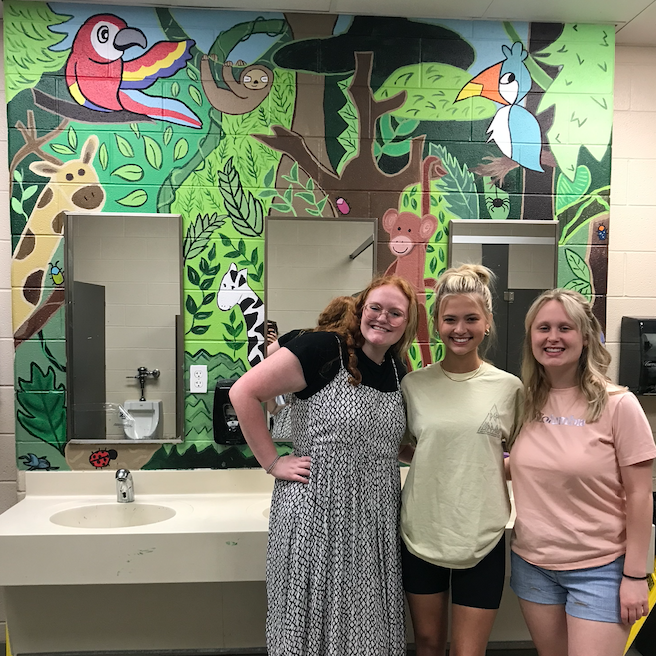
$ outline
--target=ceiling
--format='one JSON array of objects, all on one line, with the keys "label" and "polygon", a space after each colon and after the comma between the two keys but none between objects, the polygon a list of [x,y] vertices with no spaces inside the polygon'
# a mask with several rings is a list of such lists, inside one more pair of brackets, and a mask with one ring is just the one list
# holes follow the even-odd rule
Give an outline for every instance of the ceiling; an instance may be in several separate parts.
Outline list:
[{"label": "ceiling", "polygon": [[352,14],[461,19],[533,21],[570,23],[579,22],[615,24],[618,44],[636,46],[656,46],[656,0],[456,0],[412,0],[404,2],[397,0],[136,0],[80,0],[89,3],[106,5],[117,4],[151,6],[172,6],[292,12],[313,12],[337,14]]}]

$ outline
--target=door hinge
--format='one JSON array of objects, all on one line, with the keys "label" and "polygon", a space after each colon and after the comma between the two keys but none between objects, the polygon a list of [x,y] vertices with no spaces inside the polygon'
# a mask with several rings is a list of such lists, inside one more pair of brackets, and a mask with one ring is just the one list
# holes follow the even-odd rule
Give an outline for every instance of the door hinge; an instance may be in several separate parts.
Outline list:
[{"label": "door hinge", "polygon": [[503,297],[505,301],[510,303],[514,302],[514,291],[504,291]]}]

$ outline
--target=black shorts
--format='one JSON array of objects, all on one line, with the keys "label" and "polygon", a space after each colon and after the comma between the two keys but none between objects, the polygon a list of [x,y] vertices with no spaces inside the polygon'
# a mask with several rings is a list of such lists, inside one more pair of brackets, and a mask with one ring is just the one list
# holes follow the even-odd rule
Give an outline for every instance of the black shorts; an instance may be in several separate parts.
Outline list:
[{"label": "black shorts", "polygon": [[410,553],[403,542],[401,546],[404,590],[412,594],[438,594],[452,588],[451,597],[452,603],[469,607],[487,609],[499,609],[504,584],[506,559],[505,550],[505,533],[497,545],[474,567],[466,569],[449,569],[432,564]]}]

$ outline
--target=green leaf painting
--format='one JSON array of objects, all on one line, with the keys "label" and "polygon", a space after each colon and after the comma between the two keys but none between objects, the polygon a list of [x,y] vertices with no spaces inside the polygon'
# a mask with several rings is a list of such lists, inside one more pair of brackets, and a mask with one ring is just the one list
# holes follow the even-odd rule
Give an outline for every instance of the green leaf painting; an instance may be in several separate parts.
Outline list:
[{"label": "green leaf painting", "polygon": [[202,94],[196,86],[190,85],[189,90],[189,94],[192,99],[198,106],[202,106],[203,100]]},{"label": "green leaf painting", "polygon": [[570,289],[578,292],[584,296],[590,303],[592,300],[592,288],[590,282],[586,282],[584,279],[574,278],[564,285],[564,289]]},{"label": "green leaf painting", "polygon": [[57,384],[55,370],[49,366],[45,373],[34,361],[30,368],[30,380],[18,378],[18,389],[16,393],[16,399],[19,408],[17,412],[17,420],[26,431],[35,438],[42,440],[55,448],[63,455],[66,443],[66,426],[65,389],[63,384]]},{"label": "green leaf painting", "polygon": [[58,51],[51,50],[67,37],[51,29],[69,20],[69,16],[54,13],[46,3],[18,2],[4,3],[4,50],[7,55],[4,60],[4,66],[6,90],[6,102],[8,103],[22,90],[34,87],[45,74],[61,71],[71,50],[66,49]]},{"label": "green leaf painting", "polygon": [[337,172],[340,173],[343,167],[358,151],[359,119],[354,105],[348,90],[352,80],[352,76],[337,83],[344,96],[344,104],[338,112],[346,126],[343,132],[338,136],[337,140],[344,150],[344,154],[341,159],[337,167]]},{"label": "green leaf painting", "polygon": [[71,149],[75,152],[77,148],[77,134],[73,126],[69,126],[67,134],[68,143]]},{"label": "green leaf painting", "polygon": [[538,108],[538,114],[553,106],[555,113],[553,124],[547,133],[551,150],[561,170],[571,181],[575,181],[580,147],[585,146],[595,159],[599,161],[604,157],[610,144],[613,115],[613,92],[615,45],[615,33],[612,26],[587,24],[567,24],[556,41],[533,55],[537,60],[551,66],[560,68],[558,75],[544,94]]},{"label": "green leaf painting", "polygon": [[122,198],[117,200],[116,202],[124,206],[129,207],[139,207],[143,205],[147,202],[148,198],[147,193],[143,190],[139,189],[132,192]]},{"label": "green leaf painting", "polygon": [[565,254],[567,262],[574,275],[585,282],[590,283],[590,271],[587,264],[583,258],[574,251],[570,249],[566,249]]},{"label": "green leaf painting", "polygon": [[102,169],[106,171],[108,164],[108,152],[106,144],[102,143],[99,149],[99,161]]},{"label": "green leaf painting", "polygon": [[423,64],[402,67],[396,70],[375,93],[375,100],[381,100],[392,97],[403,91],[407,93],[406,101],[401,107],[393,112],[394,116],[418,120],[443,121],[468,121],[492,118],[496,112],[496,104],[490,100],[480,97],[455,102],[458,92],[473,78],[468,72],[456,67],[439,63],[421,63]]},{"label": "green leaf painting", "polygon": [[227,161],[223,171],[218,171],[218,178],[219,188],[222,195],[226,209],[237,231],[248,237],[256,237],[262,233],[264,216],[262,204],[248,191],[244,191],[237,171],[234,166],[232,157]]},{"label": "green leaf painting", "polygon": [[160,170],[162,166],[162,150],[158,143],[151,137],[144,135],[143,139],[145,155],[148,162],[155,170]]},{"label": "green leaf painting", "polygon": [[557,196],[555,206],[556,214],[569,205],[576,202],[587,193],[590,187],[592,179],[591,172],[587,166],[582,165],[577,167],[574,179],[572,180],[561,173],[558,177],[556,192]]},{"label": "green leaf painting", "polygon": [[227,217],[224,215],[220,216],[215,213],[211,215],[207,214],[197,216],[196,220],[190,223],[186,231],[183,249],[183,257],[185,261],[192,259],[201,254],[205,249],[214,231],[223,226]]},{"label": "green leaf painting", "polygon": [[174,161],[182,159],[188,154],[189,148],[187,140],[181,137],[176,143],[174,149]]},{"label": "green leaf painting", "polygon": [[447,174],[438,181],[438,187],[445,196],[450,210],[456,218],[465,219],[479,219],[479,206],[474,175],[470,172],[466,164],[461,165],[458,161],[444,146],[431,143],[430,148],[430,154],[438,156],[441,160]]},{"label": "green leaf painting", "polygon": [[121,154],[125,157],[130,158],[134,158],[134,151],[129,141],[119,134],[116,134],[115,137],[118,149]]},{"label": "green leaf painting", "polygon": [[119,167],[112,172],[111,175],[116,176],[127,181],[131,181],[132,182],[141,180],[144,176],[144,172],[140,165],[133,164],[127,164]]},{"label": "green leaf painting", "polygon": [[64,144],[54,143],[50,145],[51,150],[56,153],[62,155],[74,155],[75,151],[69,146]]}]

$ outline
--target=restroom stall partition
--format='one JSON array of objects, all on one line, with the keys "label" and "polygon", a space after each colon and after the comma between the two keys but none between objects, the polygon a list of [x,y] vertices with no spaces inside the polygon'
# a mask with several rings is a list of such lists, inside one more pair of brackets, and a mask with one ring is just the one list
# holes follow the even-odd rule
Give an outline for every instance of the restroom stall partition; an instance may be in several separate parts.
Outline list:
[{"label": "restroom stall partition", "polygon": [[[106,290],[104,285],[81,280],[75,273],[74,242],[75,220],[74,216],[67,216],[64,225],[64,248],[66,343],[67,374],[66,399],[67,439],[93,436],[97,439],[106,439],[105,403],[106,399],[106,335],[105,331],[106,317]],[[74,369],[73,363],[80,363]]]},{"label": "restroom stall partition", "polygon": [[524,337],[524,319],[533,300],[541,293],[556,286],[558,245],[558,221],[512,221],[459,220],[449,223],[449,266],[458,266],[464,263],[475,263],[482,264],[492,270],[496,277],[493,287],[494,316],[497,334],[487,354],[488,359],[497,367],[519,376],[521,367],[522,349]]},{"label": "restroom stall partition", "polygon": [[97,439],[105,439],[106,435],[105,402],[106,398],[105,357],[106,350],[105,329],[105,286],[77,281],[71,278],[66,287],[66,299],[67,321],[69,328],[67,343],[67,362],[84,363],[77,367],[68,390],[68,407],[76,411],[67,412],[68,436],[93,436]]}]

